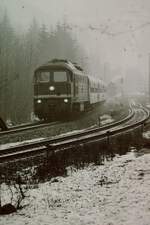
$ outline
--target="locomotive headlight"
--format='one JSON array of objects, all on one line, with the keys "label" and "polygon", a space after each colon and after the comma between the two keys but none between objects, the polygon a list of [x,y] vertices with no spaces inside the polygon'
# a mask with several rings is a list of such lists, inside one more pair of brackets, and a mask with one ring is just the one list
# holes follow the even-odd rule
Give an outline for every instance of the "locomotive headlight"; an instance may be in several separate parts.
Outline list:
[{"label": "locomotive headlight", "polygon": [[64,102],[67,103],[68,103],[68,99],[64,99]]},{"label": "locomotive headlight", "polygon": [[37,102],[38,103],[40,104],[42,102],[41,99],[38,99]]},{"label": "locomotive headlight", "polygon": [[54,91],[55,89],[55,87],[54,86],[50,86],[49,89],[50,91]]}]

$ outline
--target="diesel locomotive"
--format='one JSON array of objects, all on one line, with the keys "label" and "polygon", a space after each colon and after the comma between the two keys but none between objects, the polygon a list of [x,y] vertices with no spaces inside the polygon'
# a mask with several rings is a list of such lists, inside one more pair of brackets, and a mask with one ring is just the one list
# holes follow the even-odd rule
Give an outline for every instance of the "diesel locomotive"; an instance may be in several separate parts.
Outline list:
[{"label": "diesel locomotive", "polygon": [[40,66],[35,70],[34,75],[34,113],[39,119],[50,120],[53,118],[68,116],[77,112],[82,112],[88,110],[97,104],[101,103],[101,102],[105,101],[106,85],[99,79],[93,78],[85,74],[82,68],[77,64],[67,60],[61,60],[55,59],[50,61],[45,64]]}]

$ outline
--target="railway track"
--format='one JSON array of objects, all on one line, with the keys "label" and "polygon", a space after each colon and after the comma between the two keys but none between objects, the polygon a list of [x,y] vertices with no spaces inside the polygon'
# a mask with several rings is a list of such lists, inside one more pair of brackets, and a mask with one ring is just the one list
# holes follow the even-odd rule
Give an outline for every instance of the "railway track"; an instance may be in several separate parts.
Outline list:
[{"label": "railway track", "polygon": [[22,125],[14,126],[7,129],[9,130],[5,131],[0,131],[0,137],[4,136],[5,135],[10,135],[15,133],[24,132],[22,131],[32,130],[45,127],[48,127],[59,124],[60,123],[62,122],[56,121],[54,122],[47,123],[45,122],[41,122],[43,123],[39,122],[31,123]]},{"label": "railway track", "polygon": [[149,116],[149,111],[146,109],[142,107],[133,107],[132,110],[128,116],[124,119],[113,124],[98,128],[82,131],[79,132],[74,134],[64,135],[60,137],[50,138],[45,139],[41,141],[37,141],[33,143],[24,144],[17,146],[4,149],[0,151],[0,162],[11,160],[15,158],[26,157],[45,153],[49,154],[51,152],[63,150],[67,148],[70,148],[77,145],[81,145],[87,144],[93,142],[93,143],[107,137],[109,135],[113,135],[141,126],[148,120]]}]

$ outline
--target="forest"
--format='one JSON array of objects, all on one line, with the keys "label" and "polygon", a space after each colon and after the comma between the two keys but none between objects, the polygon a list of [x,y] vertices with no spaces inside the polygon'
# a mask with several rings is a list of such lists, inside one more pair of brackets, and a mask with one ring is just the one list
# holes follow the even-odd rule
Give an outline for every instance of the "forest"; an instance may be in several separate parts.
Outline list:
[{"label": "forest", "polygon": [[67,29],[67,22],[60,22],[53,28],[48,29],[45,24],[39,25],[34,18],[28,28],[22,32],[15,29],[12,24],[6,11],[0,17],[0,117],[5,121],[12,121],[12,123],[16,124],[30,121],[33,114],[33,77],[34,71],[37,66],[50,60],[54,58],[67,59],[80,63],[81,66],[86,67],[83,62],[84,54],[83,50],[77,41],[73,36],[70,30]]}]

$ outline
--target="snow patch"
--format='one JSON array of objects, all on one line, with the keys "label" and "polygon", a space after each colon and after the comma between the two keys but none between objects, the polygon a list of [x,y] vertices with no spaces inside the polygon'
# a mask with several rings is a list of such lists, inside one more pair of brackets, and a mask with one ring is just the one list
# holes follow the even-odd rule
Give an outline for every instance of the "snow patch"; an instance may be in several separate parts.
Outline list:
[{"label": "snow patch", "polygon": [[143,138],[148,139],[150,139],[150,131],[146,131],[148,132],[143,132]]},{"label": "snow patch", "polygon": [[19,145],[31,143],[36,141],[40,141],[46,138],[34,138],[36,139],[22,141],[10,143],[0,145],[0,150],[2,150],[12,147],[19,146]]},{"label": "snow patch", "polygon": [[57,182],[51,181],[43,184],[39,184],[39,188],[30,190],[28,193],[29,198],[26,198],[24,204],[29,205],[16,213],[2,217],[1,218],[0,224],[11,225],[19,224],[20,225],[50,225],[48,224],[56,225],[85,225],[89,224],[94,225],[111,225],[115,224],[120,225],[136,225],[140,224],[144,225],[148,225],[150,220],[150,196],[149,192],[150,186],[150,154],[145,155],[136,158],[133,151],[123,156],[117,155],[113,161],[105,161],[104,165],[98,166],[91,164],[86,168],[78,170],[74,169],[70,170],[70,173],[68,177],[57,177]]}]

